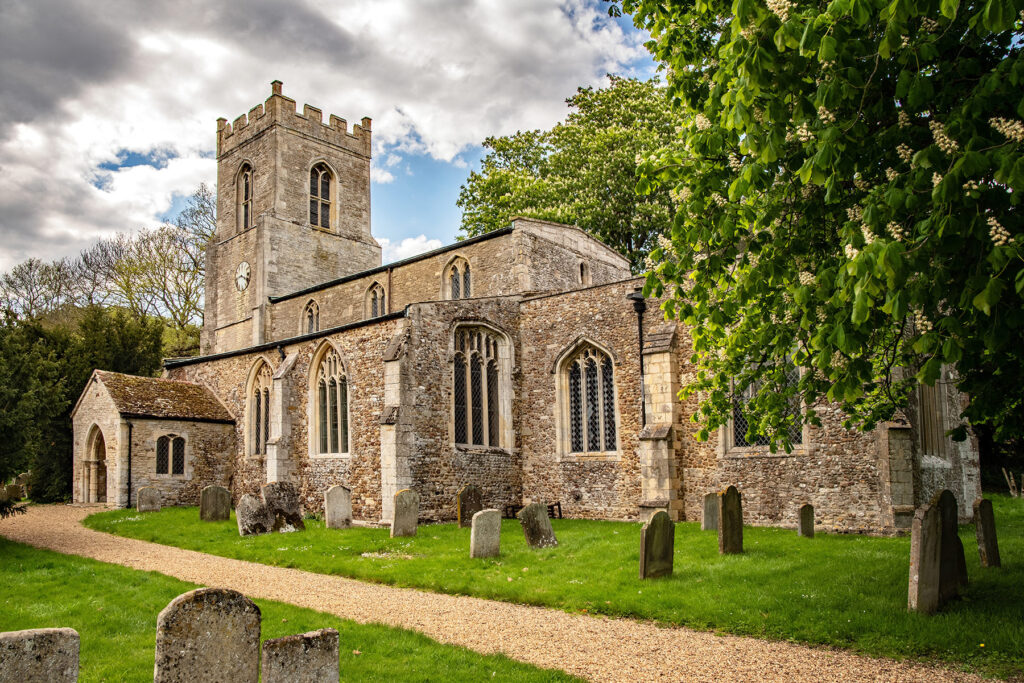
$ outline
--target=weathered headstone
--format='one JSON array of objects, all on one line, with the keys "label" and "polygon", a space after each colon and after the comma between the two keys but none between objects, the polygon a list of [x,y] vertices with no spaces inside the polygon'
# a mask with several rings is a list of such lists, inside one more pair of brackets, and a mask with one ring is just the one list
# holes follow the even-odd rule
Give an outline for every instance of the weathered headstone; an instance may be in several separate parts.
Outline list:
[{"label": "weathered headstone", "polygon": [[70,628],[43,628],[0,633],[0,681],[24,683],[74,683],[78,680],[80,639],[77,632]]},{"label": "weathered headstone", "polygon": [[910,570],[909,576],[908,609],[926,614],[933,614],[939,606],[940,551],[942,535],[940,510],[933,504],[925,504],[915,511],[911,527]]},{"label": "weathered headstone", "polygon": [[667,512],[658,509],[650,518],[647,523],[642,526],[640,537],[640,551],[639,574],[640,579],[645,579],[671,575],[673,570],[674,546],[674,524]]},{"label": "weathered headstone", "polygon": [[458,492],[456,497],[457,517],[457,523],[460,528],[469,527],[472,523],[473,516],[483,509],[482,494],[481,490],[477,486],[470,484],[462,487]]},{"label": "weathered headstone", "polygon": [[229,491],[224,487],[215,485],[211,485],[202,489],[200,497],[200,519],[203,521],[224,521],[230,519],[231,501],[231,496]]},{"label": "weathered headstone", "polygon": [[352,522],[351,489],[338,485],[329,488],[325,494],[325,519],[327,528],[347,528],[351,526]]},{"label": "weathered headstone", "polygon": [[0,484],[0,501],[6,501],[11,499],[8,493],[6,485]]},{"label": "weathered headstone", "polygon": [[532,503],[519,511],[518,515],[528,546],[535,548],[553,547],[558,545],[557,541],[548,516],[547,506],[540,503]]},{"label": "weathered headstone", "polygon": [[16,484],[11,484],[4,487],[6,492],[7,499],[14,501],[20,500],[22,497],[22,491],[21,487]]},{"label": "weathered headstone", "polygon": [[980,497],[974,502],[973,507],[977,542],[981,567],[1000,567],[1001,563],[998,546],[993,510],[991,501]]},{"label": "weathered headstone", "polygon": [[137,490],[137,510],[140,512],[155,512],[161,510],[161,498],[159,489],[152,487],[142,487]]},{"label": "weathered headstone", "polygon": [[703,499],[703,513],[701,526],[701,530],[717,530],[718,526],[718,492],[712,492],[705,495]]},{"label": "weathered headstone", "polygon": [[262,486],[261,493],[264,503],[269,513],[273,518],[272,531],[279,531],[304,530],[305,526],[302,516],[298,493],[294,485],[289,482],[272,482]]},{"label": "weathered headstone", "polygon": [[500,549],[501,514],[499,510],[492,509],[477,511],[473,516],[471,521],[470,558],[485,558],[499,556]]},{"label": "weathered headstone", "polygon": [[814,507],[810,504],[804,504],[799,509],[798,535],[803,537],[814,538]]},{"label": "weathered headstone", "polygon": [[160,612],[157,622],[154,683],[189,683],[230,681],[235,682],[257,682],[259,678],[260,610],[253,602],[237,591],[214,588],[202,588],[179,595]]},{"label": "weathered headstone", "polygon": [[25,472],[20,474],[19,474],[15,481],[16,484],[22,487],[23,496],[28,497],[30,492],[29,493],[29,488],[30,472]]},{"label": "weathered headstone", "polygon": [[734,486],[730,486],[718,494],[718,530],[719,550],[720,554],[737,554],[743,552],[742,508],[741,495]]},{"label": "weathered headstone", "polygon": [[393,517],[391,526],[390,537],[396,537],[415,536],[417,529],[420,495],[410,489],[402,489],[394,494]]},{"label": "weathered headstone", "polygon": [[942,534],[940,545],[939,606],[960,595],[960,589],[967,587],[967,575],[965,555],[963,545],[958,533],[958,506],[954,494],[948,490],[943,490],[933,498],[932,505],[937,503],[941,514]]},{"label": "weathered headstone", "polygon": [[315,631],[264,641],[262,653],[262,683],[336,683],[339,678],[339,635],[337,629],[325,628]]},{"label": "weathered headstone", "polygon": [[274,519],[267,509],[261,498],[250,494],[244,494],[240,499],[236,507],[236,520],[240,536],[265,534],[271,531]]}]

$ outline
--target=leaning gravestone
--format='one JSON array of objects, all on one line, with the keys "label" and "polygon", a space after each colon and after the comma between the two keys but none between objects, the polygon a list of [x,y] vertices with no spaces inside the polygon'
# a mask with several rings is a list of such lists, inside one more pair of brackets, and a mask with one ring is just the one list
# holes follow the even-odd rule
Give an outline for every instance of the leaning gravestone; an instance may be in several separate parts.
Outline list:
[{"label": "leaning gravestone", "polygon": [[674,524],[665,510],[659,510],[652,514],[647,523],[642,526],[640,538],[640,552],[639,575],[640,579],[654,578],[671,575],[673,570],[674,546]]},{"label": "leaning gravestone", "polygon": [[262,683],[336,683],[339,678],[339,635],[337,629],[325,628],[315,631],[264,641],[262,655]]},{"label": "leaning gravestone", "polygon": [[397,537],[416,536],[420,498],[419,494],[409,489],[402,489],[394,495],[393,516],[390,533],[390,537]]},{"label": "leaning gravestone", "polygon": [[244,494],[240,499],[236,507],[236,517],[239,533],[242,536],[266,534],[271,531],[274,519],[267,509],[261,498],[250,494]]},{"label": "leaning gravestone", "polygon": [[923,505],[915,511],[911,527],[910,570],[909,576],[908,609],[926,614],[933,614],[940,606],[939,595],[940,562],[942,531],[941,512],[934,503]]},{"label": "leaning gravestone", "polygon": [[501,514],[499,510],[492,509],[477,511],[473,516],[471,521],[470,558],[482,558],[495,557],[499,555],[500,549]]},{"label": "leaning gravestone", "polygon": [[352,522],[351,489],[338,485],[329,488],[325,494],[325,519],[327,528],[347,528],[351,526]]},{"label": "leaning gravestone", "polygon": [[703,499],[703,513],[701,526],[701,530],[717,530],[718,526],[718,492],[712,492],[705,495]]},{"label": "leaning gravestone", "polygon": [[80,639],[79,634],[72,628],[43,628],[0,633],[0,680],[21,683],[74,683],[78,680]]},{"label": "leaning gravestone", "polygon": [[719,550],[720,554],[737,554],[743,552],[742,508],[741,495],[734,486],[729,486],[726,490],[718,494],[718,530]]},{"label": "leaning gravestone", "polygon": [[518,514],[527,544],[532,548],[541,548],[558,546],[558,542],[553,531],[548,514],[547,506],[540,503],[533,503],[524,507]]},{"label": "leaning gravestone", "polygon": [[23,495],[28,498],[29,494],[29,486],[30,472],[25,472],[20,474],[19,474],[15,481],[16,484],[22,487]]},{"label": "leaning gravestone", "polygon": [[933,505],[937,503],[941,514],[942,534],[940,546],[939,603],[943,604],[949,600],[959,596],[961,588],[965,588],[968,582],[964,549],[958,534],[958,506],[954,494],[948,490],[943,490],[933,498]]},{"label": "leaning gravestone", "polygon": [[814,538],[814,509],[812,505],[808,504],[804,504],[799,509],[799,515],[798,536]]},{"label": "leaning gravestone", "polygon": [[137,492],[137,510],[140,512],[156,512],[161,510],[161,498],[159,490],[154,487],[140,487]]},{"label": "leaning gravestone", "polygon": [[279,531],[304,530],[305,526],[301,513],[298,493],[294,485],[288,482],[272,482],[262,486],[261,493],[264,503],[269,513],[273,518],[272,531]]},{"label": "leaning gravestone", "polygon": [[992,504],[990,500],[978,498],[973,505],[976,535],[981,567],[1000,567],[1001,563],[998,546]]},{"label": "leaning gravestone", "polygon": [[469,527],[475,514],[483,509],[482,494],[480,488],[470,484],[462,487],[458,492],[456,497],[457,517],[458,526],[461,528]]},{"label": "leaning gravestone", "polygon": [[160,612],[157,623],[154,683],[245,682],[257,682],[259,678],[260,610],[254,603],[237,591],[214,588],[202,588],[179,595]]},{"label": "leaning gravestone", "polygon": [[202,489],[200,497],[200,519],[203,521],[224,521],[230,519],[231,501],[231,497],[229,491],[224,487],[215,485],[211,485]]}]

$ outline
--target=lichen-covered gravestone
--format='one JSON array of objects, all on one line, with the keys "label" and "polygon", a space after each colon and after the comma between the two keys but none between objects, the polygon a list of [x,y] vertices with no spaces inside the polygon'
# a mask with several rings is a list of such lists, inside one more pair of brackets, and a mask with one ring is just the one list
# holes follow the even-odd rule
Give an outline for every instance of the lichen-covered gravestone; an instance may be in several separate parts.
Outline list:
[{"label": "lichen-covered gravestone", "polygon": [[705,495],[703,499],[703,513],[701,525],[701,530],[717,530],[718,526],[718,492],[712,492]]},{"label": "lichen-covered gravestone", "polygon": [[0,681],[15,683],[73,683],[78,680],[80,639],[77,632],[70,628],[43,628],[0,633]]},{"label": "lichen-covered gravestone", "polygon": [[178,596],[160,612],[157,623],[154,683],[248,682],[257,683],[259,676],[260,610],[254,603],[237,591],[214,588],[201,588]]},{"label": "lichen-covered gravestone", "polygon": [[288,482],[272,482],[262,486],[261,495],[268,512],[273,518],[272,531],[281,531],[304,530],[305,526],[302,516],[298,493],[294,485]]},{"label": "lichen-covered gravestone", "polygon": [[640,579],[645,579],[671,575],[673,570],[674,546],[674,524],[666,511],[658,510],[652,514],[649,520],[641,529],[640,542],[640,551],[639,574]]},{"label": "lichen-covered gravestone", "polygon": [[470,558],[482,558],[495,557],[499,555],[500,549],[501,514],[499,510],[491,509],[478,511],[473,515],[471,523]]},{"label": "lichen-covered gravestone", "polygon": [[250,494],[244,494],[240,499],[236,507],[236,518],[240,536],[267,534],[271,531],[274,519],[267,509],[262,499]]},{"label": "lichen-covered gravestone", "polygon": [[1000,567],[1001,563],[998,546],[993,510],[991,501],[980,497],[974,502],[973,507],[980,563],[982,567]]},{"label": "lichen-covered gravestone", "polygon": [[23,496],[28,497],[30,493],[29,488],[30,472],[25,472],[20,474],[19,474],[15,481],[16,484],[22,487]]},{"label": "lichen-covered gravestone", "polygon": [[336,683],[339,678],[339,634],[335,629],[326,628],[315,631],[264,641],[262,655],[262,683]]},{"label": "lichen-covered gravestone", "polygon": [[161,510],[161,498],[159,490],[154,487],[140,487],[137,492],[137,510],[140,512],[155,512]]},{"label": "lichen-covered gravestone", "polygon": [[483,509],[482,494],[481,490],[477,486],[470,484],[462,487],[458,492],[456,497],[457,517],[458,526],[461,528],[469,527],[475,514]]},{"label": "lichen-covered gravestone", "polygon": [[402,489],[394,495],[393,516],[390,533],[391,537],[416,536],[420,499],[419,494],[409,489]]},{"label": "lichen-covered gravestone", "polygon": [[718,494],[718,530],[719,550],[720,554],[737,554],[743,552],[742,507],[741,495],[734,486],[729,486],[726,490]]},{"label": "lichen-covered gravestone", "polygon": [[931,503],[922,506],[915,511],[911,527],[911,539],[908,602],[908,609],[926,614],[933,614],[939,607],[940,554],[942,533],[941,524],[941,513],[937,506]]},{"label": "lichen-covered gravestone", "polygon": [[804,504],[799,509],[798,535],[803,537],[814,538],[814,509],[812,505],[808,504]]},{"label": "lichen-covered gravestone", "polygon": [[12,484],[5,487],[6,495],[7,499],[14,501],[20,500],[22,497],[22,491],[21,487],[16,484]]},{"label": "lichen-covered gravestone", "polygon": [[532,548],[541,548],[558,546],[558,542],[552,528],[548,514],[547,506],[540,503],[532,503],[521,510],[518,515],[528,546]]},{"label": "lichen-covered gravestone", "polygon": [[964,548],[958,533],[958,505],[954,494],[948,490],[943,490],[933,498],[933,505],[937,503],[941,513],[942,535],[940,546],[939,600],[940,606],[950,600],[959,596],[961,588],[965,588],[968,581]]},{"label": "lichen-covered gravestone", "polygon": [[325,494],[325,519],[327,528],[341,529],[350,527],[352,522],[351,490],[343,486],[337,485],[329,488]]},{"label": "lichen-covered gravestone", "polygon": [[215,485],[211,485],[202,489],[200,497],[200,519],[203,521],[224,521],[230,519],[231,501],[230,492],[224,487]]}]

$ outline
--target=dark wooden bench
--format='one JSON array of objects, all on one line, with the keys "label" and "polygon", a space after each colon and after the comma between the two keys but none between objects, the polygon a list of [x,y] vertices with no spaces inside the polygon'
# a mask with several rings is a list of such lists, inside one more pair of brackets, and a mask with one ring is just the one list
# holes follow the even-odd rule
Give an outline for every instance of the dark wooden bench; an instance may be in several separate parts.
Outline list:
[{"label": "dark wooden bench", "polygon": [[[518,513],[522,510],[524,506],[513,504],[507,504],[504,509],[504,518],[511,519],[517,518]],[[551,518],[563,518],[563,516],[560,501],[547,505],[548,515]]]}]

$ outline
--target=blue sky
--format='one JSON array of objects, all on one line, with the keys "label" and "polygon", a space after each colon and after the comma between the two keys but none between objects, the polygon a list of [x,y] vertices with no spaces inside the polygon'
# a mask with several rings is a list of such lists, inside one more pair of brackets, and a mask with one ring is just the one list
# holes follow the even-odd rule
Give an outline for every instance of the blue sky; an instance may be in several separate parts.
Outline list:
[{"label": "blue sky", "polygon": [[268,96],[270,80],[284,80],[286,95],[352,121],[373,117],[374,147],[371,226],[388,259],[402,258],[454,240],[461,215],[455,201],[468,172],[479,165],[484,137],[552,125],[568,113],[564,101],[578,86],[601,85],[607,73],[647,77],[655,68],[629,18],[609,19],[606,4],[597,0],[432,0],[423,3],[406,0],[250,0],[245,3],[211,3],[186,14],[175,0],[15,0],[0,7],[0,271],[30,256],[47,259],[72,256],[98,239],[172,219],[199,182],[213,183],[216,167],[213,157],[216,118],[232,120]]}]

